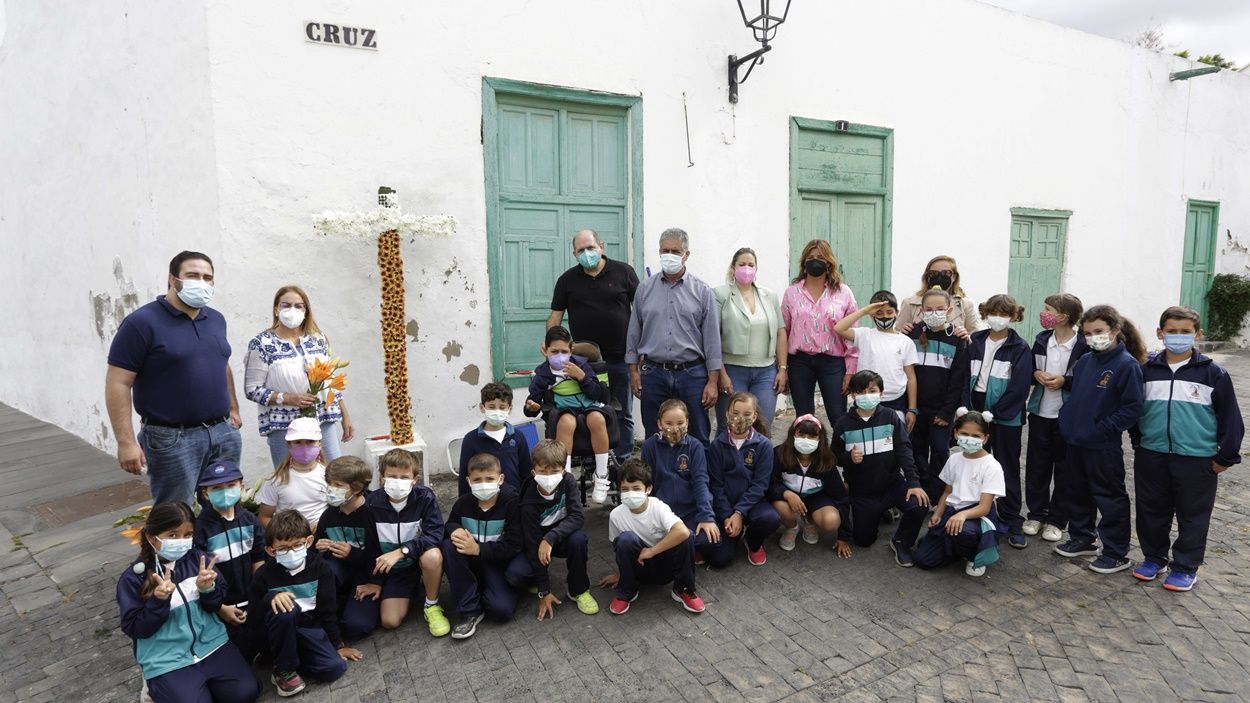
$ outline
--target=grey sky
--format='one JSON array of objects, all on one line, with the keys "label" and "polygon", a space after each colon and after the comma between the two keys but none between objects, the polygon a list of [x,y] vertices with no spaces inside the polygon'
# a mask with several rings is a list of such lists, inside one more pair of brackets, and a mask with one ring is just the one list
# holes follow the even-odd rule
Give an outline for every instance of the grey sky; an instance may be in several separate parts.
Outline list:
[{"label": "grey sky", "polygon": [[1116,39],[1130,40],[1143,29],[1152,25],[1162,28],[1165,44],[1174,45],[1173,51],[1188,49],[1194,57],[1218,52],[1242,66],[1250,62],[1250,0],[980,0],[987,3],[1062,25]]}]

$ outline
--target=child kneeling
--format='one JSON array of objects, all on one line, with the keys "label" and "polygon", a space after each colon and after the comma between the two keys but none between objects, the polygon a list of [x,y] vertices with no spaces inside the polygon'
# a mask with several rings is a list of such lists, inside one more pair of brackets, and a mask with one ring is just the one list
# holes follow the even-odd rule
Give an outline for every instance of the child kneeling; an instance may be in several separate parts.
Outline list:
[{"label": "child kneeling", "polygon": [[956,441],[962,453],[950,456],[939,477],[946,485],[929,521],[929,531],[913,551],[914,563],[924,569],[937,568],[960,558],[966,560],[965,573],[975,577],[983,575],[987,566],[997,560],[997,545],[1000,527],[994,501],[1006,493],[1004,474],[1001,465],[984,447],[988,440],[993,415],[959,408],[954,425]]},{"label": "child kneeling", "polygon": [[616,585],[615,596],[610,605],[610,612],[615,615],[625,614],[637,597],[639,584],[665,584],[673,581],[672,598],[690,612],[699,613],[704,612],[704,603],[696,593],[693,547],[689,529],[664,502],[651,496],[652,480],[650,467],[643,461],[635,458],[624,462],[619,482],[622,504],[613,509],[609,517],[609,539],[613,544],[619,574],[605,578],[601,585],[608,587]]}]

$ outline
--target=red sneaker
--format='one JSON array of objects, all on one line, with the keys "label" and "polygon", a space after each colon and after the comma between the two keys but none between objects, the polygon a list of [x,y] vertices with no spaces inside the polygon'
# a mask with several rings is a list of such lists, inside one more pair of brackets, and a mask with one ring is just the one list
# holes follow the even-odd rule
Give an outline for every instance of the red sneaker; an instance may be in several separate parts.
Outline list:
[{"label": "red sneaker", "polygon": [[637,594],[628,599],[623,599],[619,597],[614,597],[610,603],[609,610],[613,615],[624,615],[630,608],[631,603],[637,598]]},{"label": "red sneaker", "polygon": [[705,605],[702,599],[692,591],[680,592],[674,590],[672,593],[672,599],[680,603],[689,612],[698,614],[704,612]]},{"label": "red sneaker", "polygon": [[748,561],[755,566],[761,566],[765,564],[767,559],[764,547],[761,545],[756,551],[748,551]]},{"label": "red sneaker", "polygon": [[700,550],[695,550],[694,553],[693,563],[697,566],[701,566],[706,563],[706,559]]},{"label": "red sneaker", "polygon": [[271,682],[275,685],[278,695],[282,697],[287,697],[295,695],[301,692],[305,689],[305,684],[297,672],[291,671],[285,672],[275,670],[271,677]]}]

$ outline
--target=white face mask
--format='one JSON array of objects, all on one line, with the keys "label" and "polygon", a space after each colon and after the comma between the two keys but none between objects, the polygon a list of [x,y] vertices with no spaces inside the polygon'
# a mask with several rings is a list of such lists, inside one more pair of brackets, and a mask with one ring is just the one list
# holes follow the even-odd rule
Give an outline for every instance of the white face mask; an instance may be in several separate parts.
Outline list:
[{"label": "white face mask", "polygon": [[624,491],[619,494],[623,505],[632,510],[640,507],[646,502],[648,495],[645,491]]},{"label": "white face mask", "polygon": [[484,418],[489,425],[496,426],[503,426],[506,422],[509,416],[508,410],[490,409],[486,409],[483,413]]},{"label": "white face mask", "polygon": [[945,327],[947,320],[945,311],[927,311],[921,314],[923,322],[929,327],[933,329],[940,329]]},{"label": "white face mask", "polygon": [[794,448],[800,455],[807,456],[816,451],[819,446],[819,441],[815,439],[796,437],[794,440]]},{"label": "white face mask", "polygon": [[1088,346],[1095,351],[1103,351],[1112,347],[1112,339],[1110,334],[1104,333],[1087,335],[1085,339]]},{"label": "white face mask", "polygon": [[186,305],[193,308],[201,308],[207,306],[211,301],[214,292],[213,285],[199,279],[179,279],[182,284],[176,293],[178,298]]},{"label": "white face mask", "polygon": [[682,270],[683,264],[683,255],[667,253],[662,253],[660,257],[661,268],[664,273],[670,275],[674,275]]},{"label": "white face mask", "polygon": [[327,502],[329,506],[336,507],[340,506],[347,501],[348,489],[344,488],[330,486],[327,492]]},{"label": "white face mask", "polygon": [[383,488],[391,502],[399,502],[405,500],[412,491],[413,485],[412,481],[408,479],[394,478],[385,478],[383,481]]},{"label": "white face mask", "polygon": [[534,477],[537,484],[543,492],[549,494],[553,493],[563,480],[564,473],[559,473],[550,475],[542,474],[536,474]]},{"label": "white face mask", "polygon": [[298,328],[303,324],[305,317],[304,311],[294,308],[287,308],[279,311],[278,316],[279,322],[285,327],[289,329],[294,329]]},{"label": "white face mask", "polygon": [[996,331],[1001,331],[1007,328],[1010,323],[1010,318],[1001,316],[987,316],[986,320],[991,330]]},{"label": "white face mask", "polygon": [[481,501],[487,501],[495,498],[498,494],[501,488],[500,484],[494,482],[486,483],[470,484],[471,491],[475,498]]}]

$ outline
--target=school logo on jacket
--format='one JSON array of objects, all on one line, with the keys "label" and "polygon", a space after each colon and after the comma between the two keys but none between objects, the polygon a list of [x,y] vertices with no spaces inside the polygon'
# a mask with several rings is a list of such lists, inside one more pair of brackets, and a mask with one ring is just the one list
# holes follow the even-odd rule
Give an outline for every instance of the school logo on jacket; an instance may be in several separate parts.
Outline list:
[{"label": "school logo on jacket", "polygon": [[1199,391],[1197,386],[1193,385],[1188,386],[1187,394],[1188,398],[1193,401],[1201,401],[1201,395]]},{"label": "school logo on jacket", "polygon": [[892,448],[893,441],[891,436],[887,436],[883,438],[883,446],[887,448]]},{"label": "school logo on jacket", "polygon": [[1113,373],[1114,372],[1110,370],[1105,370],[1101,376],[1097,384],[1097,388],[1107,388],[1111,380]]},{"label": "school logo on jacket", "polygon": [[744,464],[749,467],[754,465],[755,460],[755,453],[754,449],[749,449],[744,458]]},{"label": "school logo on jacket", "polygon": [[677,459],[677,472],[685,472],[689,471],[689,457],[685,454],[681,454]]}]

